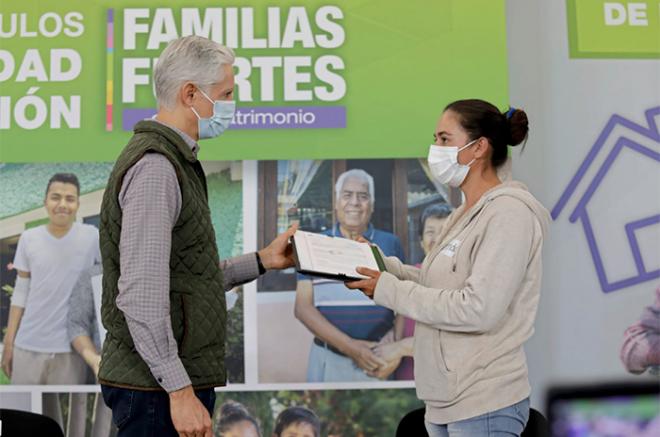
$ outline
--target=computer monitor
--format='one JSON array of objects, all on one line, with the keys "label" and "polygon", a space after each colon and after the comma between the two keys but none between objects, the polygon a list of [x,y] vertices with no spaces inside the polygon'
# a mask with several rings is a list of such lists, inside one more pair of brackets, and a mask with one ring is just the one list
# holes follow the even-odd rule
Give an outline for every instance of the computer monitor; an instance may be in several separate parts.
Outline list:
[{"label": "computer monitor", "polygon": [[641,382],[628,382],[613,384],[594,385],[578,387],[572,386],[557,387],[549,390],[547,400],[547,412],[551,436],[564,437],[594,437],[598,436],[609,437],[643,437],[660,436],[660,380],[648,380]]}]

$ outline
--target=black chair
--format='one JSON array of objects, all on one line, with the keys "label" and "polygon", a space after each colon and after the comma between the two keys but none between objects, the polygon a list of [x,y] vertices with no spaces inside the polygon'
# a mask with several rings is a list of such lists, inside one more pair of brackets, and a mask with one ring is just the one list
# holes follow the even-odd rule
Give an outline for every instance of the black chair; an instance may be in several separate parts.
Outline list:
[{"label": "black chair", "polygon": [[530,407],[529,418],[526,426],[521,435],[521,437],[550,437],[549,426],[547,419],[538,411]]},{"label": "black chair", "polygon": [[396,431],[396,437],[429,437],[425,427],[424,417],[425,413],[425,407],[408,412],[401,420]]},{"label": "black chair", "polygon": [[22,437],[29,436],[52,437],[64,437],[64,433],[56,421],[49,417],[42,415],[30,412],[7,409],[0,409],[1,433],[2,437]]}]

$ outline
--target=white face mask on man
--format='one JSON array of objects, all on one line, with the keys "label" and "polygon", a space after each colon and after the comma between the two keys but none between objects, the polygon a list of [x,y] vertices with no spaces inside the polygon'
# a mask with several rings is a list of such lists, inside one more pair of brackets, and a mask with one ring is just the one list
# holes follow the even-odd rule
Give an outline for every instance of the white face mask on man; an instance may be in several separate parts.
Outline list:
[{"label": "white face mask on man", "polygon": [[429,153],[427,158],[432,177],[438,182],[442,184],[447,184],[453,187],[458,187],[462,184],[466,177],[472,164],[474,163],[475,158],[466,165],[458,163],[458,153],[468,147],[479,141],[476,139],[459,148],[455,146],[443,146],[431,145],[429,149]]},{"label": "white face mask on man", "polygon": [[213,101],[203,90],[199,89],[200,93],[209,101],[213,104],[213,115],[209,118],[202,118],[192,106],[190,108],[197,117],[198,119],[198,131],[199,139],[204,139],[213,138],[221,135],[230,125],[236,109],[236,103],[232,100],[228,101],[220,100]]}]

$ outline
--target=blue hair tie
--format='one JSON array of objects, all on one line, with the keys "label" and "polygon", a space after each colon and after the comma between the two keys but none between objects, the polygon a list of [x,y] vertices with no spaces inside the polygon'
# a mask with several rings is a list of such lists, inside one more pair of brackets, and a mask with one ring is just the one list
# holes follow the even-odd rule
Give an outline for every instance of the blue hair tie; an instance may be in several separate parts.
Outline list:
[{"label": "blue hair tie", "polygon": [[505,116],[507,120],[511,119],[512,116],[517,109],[513,107],[509,107],[511,108],[506,112]]}]

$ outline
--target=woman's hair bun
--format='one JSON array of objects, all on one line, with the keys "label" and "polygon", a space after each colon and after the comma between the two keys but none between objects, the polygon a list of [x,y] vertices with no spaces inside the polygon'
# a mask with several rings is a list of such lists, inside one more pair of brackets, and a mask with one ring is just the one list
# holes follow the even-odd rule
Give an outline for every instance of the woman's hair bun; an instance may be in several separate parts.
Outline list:
[{"label": "woman's hair bun", "polygon": [[524,110],[514,108],[510,108],[505,114],[509,128],[509,145],[516,146],[522,143],[527,137],[529,128],[527,115]]}]

